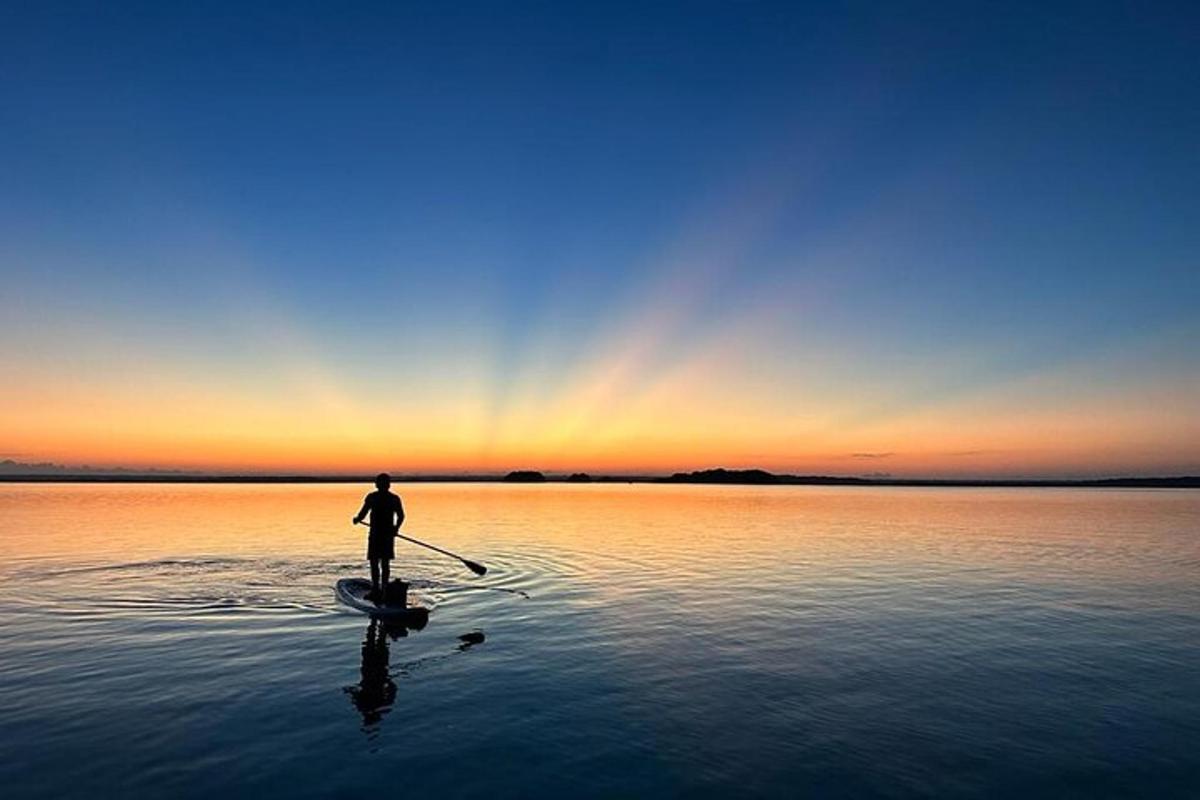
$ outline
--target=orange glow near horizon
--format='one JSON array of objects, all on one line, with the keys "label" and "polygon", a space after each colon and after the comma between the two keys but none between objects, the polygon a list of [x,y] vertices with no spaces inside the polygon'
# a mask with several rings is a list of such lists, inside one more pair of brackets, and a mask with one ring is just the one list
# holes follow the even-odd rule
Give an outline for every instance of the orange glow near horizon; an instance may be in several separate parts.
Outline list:
[{"label": "orange glow near horizon", "polygon": [[700,212],[647,264],[631,294],[587,328],[575,324],[570,311],[588,303],[567,287],[533,319],[519,346],[497,341],[505,316],[487,300],[464,295],[452,272],[429,274],[424,291],[439,301],[433,330],[403,320],[336,328],[323,317],[285,308],[268,286],[256,285],[237,250],[207,254],[212,270],[195,278],[218,299],[187,324],[101,306],[88,315],[69,307],[17,310],[0,322],[7,346],[0,361],[0,459],[79,466],[269,473],[503,473],[513,469],[610,474],[658,474],[716,467],[761,468],[780,473],[910,477],[1074,477],[1200,474],[1200,375],[1194,370],[1191,323],[1172,324],[1103,344],[1091,342],[1048,356],[1014,358],[1005,337],[910,343],[891,340],[866,319],[820,318],[833,303],[837,276],[852,269],[853,257],[834,241],[814,249],[802,269],[750,287],[726,304],[722,291],[737,279],[738,265],[802,179],[780,178],[765,168]]},{"label": "orange glow near horizon", "polygon": [[[315,25],[312,37],[245,38],[244,59],[211,59],[209,47],[122,46],[38,18],[29,56],[7,65],[22,124],[0,126],[12,199],[0,205],[0,462],[227,473],[495,474],[517,469],[644,476],[721,467],[786,473],[909,478],[1047,478],[1200,475],[1200,278],[1191,40],[1175,40],[1161,24],[1125,37],[1124,16],[1087,15],[1105,35],[1031,61],[1029,47],[1056,37],[983,36],[969,46],[957,22],[943,48],[928,50],[919,19],[882,32],[874,15],[854,15],[848,47],[801,48],[804,30],[825,42],[840,23],[828,15],[747,14],[735,6],[736,26],[631,27],[636,43],[597,24],[467,26],[454,14],[446,37],[417,35],[403,48],[356,18]],[[197,26],[138,14],[138,25],[109,26],[124,37],[163,23],[171,41]],[[196,42],[228,33],[224,16],[200,15],[219,26]],[[946,54],[962,56],[962,75],[944,70]]]},{"label": "orange glow near horizon", "polygon": [[415,396],[412,402],[371,404],[325,386],[289,396],[285,386],[225,386],[173,380],[163,373],[69,382],[48,374],[38,381],[13,383],[0,401],[0,457],[25,462],[49,461],[71,466],[158,468],[226,472],[368,473],[382,468],[404,473],[496,473],[521,468],[618,474],[661,473],[721,466],[807,474],[921,476],[1051,476],[1113,474],[1180,474],[1194,467],[1200,428],[1186,404],[1191,385],[1157,387],[1154,415],[1144,413],[1145,389],[1083,392],[1058,406],[1037,405],[1036,397],[1065,392],[1060,378],[1037,379],[999,391],[881,413],[853,391],[822,395],[798,385],[779,385],[769,395],[736,380],[737,370],[727,353],[689,360],[649,384],[636,382],[619,359],[603,361],[553,393],[536,384],[518,388],[517,398],[497,417],[478,396],[437,386],[445,398]]}]

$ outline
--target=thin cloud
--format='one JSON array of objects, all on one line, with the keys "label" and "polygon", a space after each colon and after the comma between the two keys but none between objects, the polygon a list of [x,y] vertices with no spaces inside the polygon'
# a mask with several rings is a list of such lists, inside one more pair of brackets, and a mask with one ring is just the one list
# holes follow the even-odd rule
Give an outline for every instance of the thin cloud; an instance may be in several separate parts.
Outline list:
[{"label": "thin cloud", "polygon": [[884,452],[858,452],[850,454],[852,458],[861,459],[882,459],[891,457],[895,455],[895,453],[890,451]]}]

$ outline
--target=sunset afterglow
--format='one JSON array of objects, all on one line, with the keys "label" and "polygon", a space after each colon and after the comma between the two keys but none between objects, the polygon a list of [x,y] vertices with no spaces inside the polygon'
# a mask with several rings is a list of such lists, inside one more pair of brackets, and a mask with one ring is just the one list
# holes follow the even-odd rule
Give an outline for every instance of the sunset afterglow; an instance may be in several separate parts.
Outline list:
[{"label": "sunset afterglow", "polygon": [[[150,17],[64,27],[37,17],[8,48],[0,88],[20,120],[0,130],[7,165],[0,229],[0,383],[0,460],[218,471],[501,472],[514,468],[642,474],[720,466],[845,475],[944,476],[1178,475],[1200,471],[1200,396],[1196,86],[1170,46],[1112,54],[1132,34],[1100,18],[1078,48],[1037,50],[1039,61],[996,64],[970,31],[935,48],[903,26],[884,32],[858,21],[745,18],[691,31],[668,47],[657,29],[631,31],[600,14],[587,26],[549,16],[534,30],[478,19],[409,19],[394,42],[342,21],[307,19],[327,37],[316,69],[302,29],[231,31],[199,14],[167,30]],[[611,36],[622,57],[594,65],[557,47],[561,25],[601,50]],[[1097,50],[1116,60],[1104,92],[1079,91],[1077,72]],[[997,52],[1023,48],[1028,32],[978,20]],[[854,56],[884,38],[897,63],[856,69]],[[797,56],[806,39],[843,43]],[[1078,19],[1039,22],[1073,31]]]}]

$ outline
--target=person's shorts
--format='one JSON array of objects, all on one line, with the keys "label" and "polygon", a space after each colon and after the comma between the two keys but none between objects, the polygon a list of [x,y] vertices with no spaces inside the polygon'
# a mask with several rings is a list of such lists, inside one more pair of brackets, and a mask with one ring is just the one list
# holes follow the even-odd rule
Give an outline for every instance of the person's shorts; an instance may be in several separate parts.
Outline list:
[{"label": "person's shorts", "polygon": [[367,559],[383,559],[390,560],[394,559],[394,548],[395,536],[391,531],[381,532],[382,533],[370,532],[368,540]]}]

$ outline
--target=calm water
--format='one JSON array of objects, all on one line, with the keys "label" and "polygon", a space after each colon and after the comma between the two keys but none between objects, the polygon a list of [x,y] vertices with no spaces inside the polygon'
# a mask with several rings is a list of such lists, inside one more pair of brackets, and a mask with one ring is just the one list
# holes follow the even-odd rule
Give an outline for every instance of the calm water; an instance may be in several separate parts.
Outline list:
[{"label": "calm water", "polygon": [[476,578],[452,561],[401,543],[399,567],[433,615],[422,631],[383,631],[333,602],[334,580],[363,572],[364,535],[348,524],[368,486],[8,485],[0,485],[0,782],[5,797],[362,797],[364,792],[411,793],[426,797],[808,796],[819,797],[1197,797],[1200,786],[1200,492],[1152,491],[765,487],[401,485],[411,532],[489,565],[488,577]]}]

